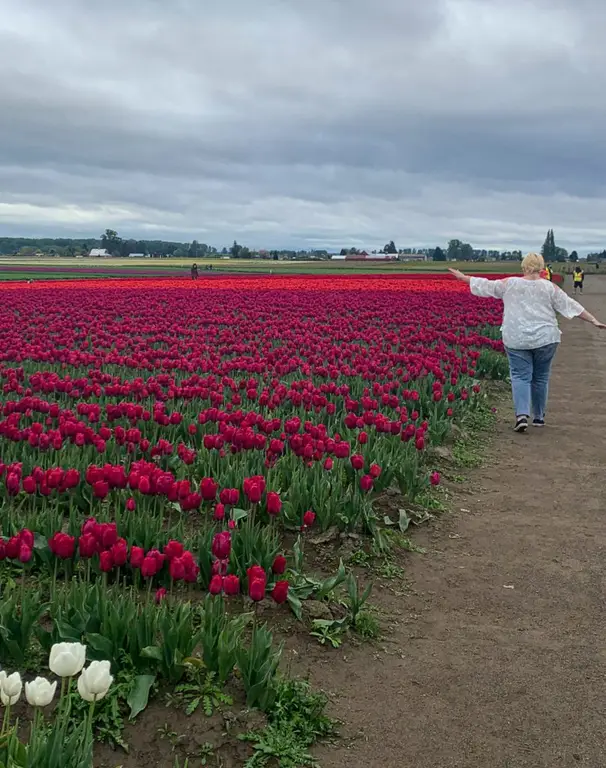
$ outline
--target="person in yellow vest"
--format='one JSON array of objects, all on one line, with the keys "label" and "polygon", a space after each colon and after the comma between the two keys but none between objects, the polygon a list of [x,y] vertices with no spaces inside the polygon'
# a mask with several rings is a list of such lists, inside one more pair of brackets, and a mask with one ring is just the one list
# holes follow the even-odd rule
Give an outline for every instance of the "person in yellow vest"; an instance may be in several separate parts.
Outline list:
[{"label": "person in yellow vest", "polygon": [[582,295],[583,291],[584,272],[580,266],[576,266],[573,273],[573,281],[574,293],[576,294],[579,289]]},{"label": "person in yellow vest", "polygon": [[546,277],[549,281],[553,281],[553,271],[551,265],[546,265],[545,269]]}]

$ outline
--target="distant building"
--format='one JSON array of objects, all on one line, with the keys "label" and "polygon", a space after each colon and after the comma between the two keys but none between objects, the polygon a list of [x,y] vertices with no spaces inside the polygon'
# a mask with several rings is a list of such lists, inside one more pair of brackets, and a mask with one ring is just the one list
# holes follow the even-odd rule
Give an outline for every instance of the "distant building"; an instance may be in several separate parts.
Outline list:
[{"label": "distant building", "polygon": [[365,251],[353,254],[348,254],[342,258],[347,261],[395,261],[398,257],[394,254],[389,254],[379,253],[369,254]]},{"label": "distant building", "polygon": [[130,253],[129,256],[129,258],[138,258],[140,259],[145,258],[145,254],[143,253]]},{"label": "distant building", "polygon": [[424,262],[428,260],[428,255],[424,253],[401,253],[398,257],[400,261],[407,262]]},{"label": "distant building", "polygon": [[92,257],[110,257],[111,254],[106,249],[100,248],[102,249],[94,248],[90,250],[89,256]]}]

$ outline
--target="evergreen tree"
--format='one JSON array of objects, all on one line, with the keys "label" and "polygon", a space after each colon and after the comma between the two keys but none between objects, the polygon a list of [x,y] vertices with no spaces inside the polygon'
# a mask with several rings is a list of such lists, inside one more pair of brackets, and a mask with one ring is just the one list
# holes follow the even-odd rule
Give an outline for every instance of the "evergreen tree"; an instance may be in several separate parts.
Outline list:
[{"label": "evergreen tree", "polygon": [[557,260],[558,256],[557,249],[555,243],[554,234],[553,229],[550,229],[547,234],[546,238],[541,250],[541,254],[542,254],[546,264],[550,263]]},{"label": "evergreen tree", "polygon": [[442,249],[438,245],[434,250],[432,254],[432,259],[435,261],[446,261],[446,255]]}]

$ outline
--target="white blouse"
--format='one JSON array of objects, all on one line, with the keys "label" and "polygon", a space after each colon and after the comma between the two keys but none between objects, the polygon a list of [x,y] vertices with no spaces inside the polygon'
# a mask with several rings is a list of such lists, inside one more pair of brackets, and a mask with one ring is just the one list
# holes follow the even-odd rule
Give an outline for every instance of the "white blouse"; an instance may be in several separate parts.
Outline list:
[{"label": "white blouse", "polygon": [[557,321],[556,312],[569,319],[576,317],[584,311],[583,307],[552,282],[546,279],[532,280],[516,277],[494,280],[472,277],[470,284],[472,294],[480,297],[502,299],[504,303],[503,323],[501,328],[504,345],[512,349],[534,349],[550,344],[560,342],[561,336]]}]

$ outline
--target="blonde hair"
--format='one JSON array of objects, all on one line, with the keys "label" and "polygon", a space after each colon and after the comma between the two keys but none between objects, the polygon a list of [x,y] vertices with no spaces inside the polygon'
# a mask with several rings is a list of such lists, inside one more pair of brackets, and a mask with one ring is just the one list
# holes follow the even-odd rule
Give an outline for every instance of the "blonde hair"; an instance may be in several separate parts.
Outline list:
[{"label": "blonde hair", "polygon": [[545,267],[545,263],[543,258],[540,254],[534,253],[528,253],[521,263],[522,273],[527,274],[540,273]]}]

